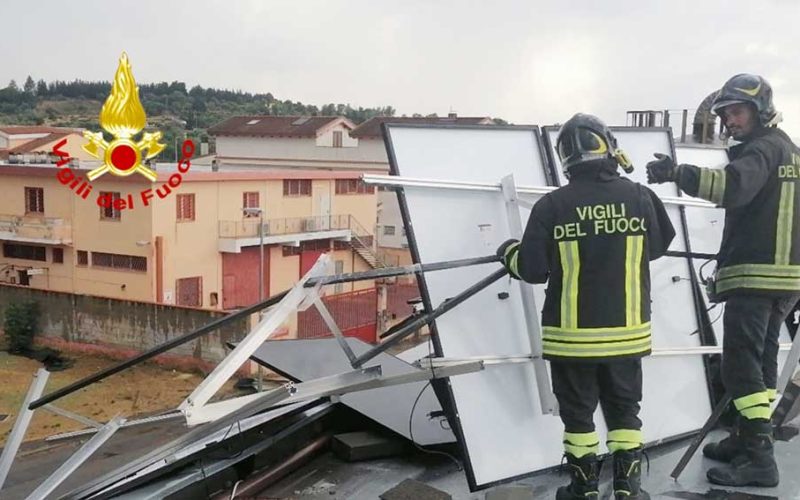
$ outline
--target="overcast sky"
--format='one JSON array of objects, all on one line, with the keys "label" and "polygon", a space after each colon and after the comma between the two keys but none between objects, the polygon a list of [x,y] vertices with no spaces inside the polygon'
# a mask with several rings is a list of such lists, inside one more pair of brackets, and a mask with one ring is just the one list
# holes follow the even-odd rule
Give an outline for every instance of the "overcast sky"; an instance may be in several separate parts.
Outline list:
[{"label": "overcast sky", "polygon": [[612,124],[624,124],[626,110],[692,108],[733,74],[750,71],[764,75],[775,87],[775,102],[785,117],[783,126],[794,138],[800,136],[800,0],[675,0],[658,2],[637,0],[575,1],[448,0],[226,1],[11,1],[3,4],[0,86],[14,78],[20,86],[29,73],[37,80],[111,80],[121,51],[128,51],[138,83],[180,80],[192,85],[271,93],[277,98],[321,105],[329,102],[368,107],[393,105],[399,114],[456,112],[461,116],[494,116],[516,123],[543,124],[562,122],[577,111],[594,113]]}]

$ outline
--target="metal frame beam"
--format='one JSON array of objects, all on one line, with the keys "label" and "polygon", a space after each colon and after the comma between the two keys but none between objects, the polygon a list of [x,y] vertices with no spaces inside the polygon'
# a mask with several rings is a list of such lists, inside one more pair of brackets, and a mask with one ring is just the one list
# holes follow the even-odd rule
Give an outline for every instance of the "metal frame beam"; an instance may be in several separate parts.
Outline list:
[{"label": "metal frame beam", "polygon": [[33,380],[27,392],[19,413],[16,418],[14,425],[0,456],[0,490],[1,490],[9,472],[14,459],[29,425],[34,412],[29,407],[30,403],[41,395],[48,379],[50,372],[41,367],[33,376]]},{"label": "metal frame beam", "polygon": [[331,265],[331,257],[327,254],[323,254],[306,274],[287,294],[276,307],[272,309],[263,317],[259,323],[236,347],[195,389],[177,408],[185,413],[193,409],[202,407],[262,344],[280,327],[291,313],[301,307],[314,294],[318,294],[320,285],[314,288],[305,288],[305,283],[312,277],[322,275]]},{"label": "metal frame beam", "polygon": [[[286,401],[292,389],[303,386],[293,402],[301,399],[365,390],[392,385],[404,384],[474,372],[483,369],[483,363],[479,361],[472,361],[466,363],[444,368],[433,372],[425,370],[380,379],[381,367],[377,366],[350,373],[363,374],[361,383],[355,380],[359,375],[353,376],[352,384],[346,387],[329,385],[328,392],[314,392],[309,389],[311,383],[322,384],[321,379],[301,384],[288,384],[276,390],[259,394],[257,398],[248,402],[242,407],[204,425],[196,427],[187,433],[116,470],[112,471],[65,495],[64,499],[74,499],[88,497],[109,487],[114,481],[127,477],[160,460],[168,460],[181,447],[211,433],[230,426],[242,419],[265,410],[275,405],[275,401]],[[205,406],[204,411],[214,404]]]},{"label": "metal frame beam", "polygon": [[357,360],[355,355],[347,342],[343,333],[338,326],[330,312],[323,302],[318,294],[316,294],[313,303],[325,323],[331,331],[336,339],[339,345],[347,357],[352,367],[356,369],[361,367],[361,365]]},{"label": "metal frame beam", "polygon": [[[501,184],[453,181],[395,176],[364,174],[361,179],[366,184],[397,188],[406,187],[445,189],[477,191],[501,191]],[[673,197],[664,196],[660,199],[666,204],[704,208],[718,208],[714,204],[698,199],[677,196]],[[548,186],[517,186],[517,193],[542,195],[558,189],[558,187]]]},{"label": "metal frame beam", "polygon": [[[415,366],[425,369],[433,368],[437,369],[444,366],[471,361],[481,361],[486,365],[523,363],[535,361],[536,357],[529,355],[508,355],[506,356],[476,356],[452,358],[423,358],[414,363]],[[650,357],[722,354],[722,346],[698,346],[696,347],[656,348],[652,350]],[[783,343],[779,345],[779,351],[789,351],[799,345],[800,343]],[[791,351],[784,367],[783,373],[792,372],[792,355]],[[798,358],[800,358],[800,348],[798,348]],[[779,380],[778,387],[782,385]]]},{"label": "metal frame beam", "polygon": [[[543,347],[540,324],[536,311],[536,302],[532,286],[520,279],[518,283],[522,301],[522,305],[537,387],[541,410],[543,414],[558,414],[558,404],[551,387],[549,374],[543,357]],[[506,205],[508,223],[511,236],[518,240],[522,239],[524,229],[521,218],[516,186],[512,174],[501,178],[501,189]]]},{"label": "metal frame beam", "polygon": [[250,395],[206,405],[191,412],[187,417],[191,425],[212,421],[229,414],[246,405],[258,401],[263,404],[270,403],[267,407],[279,404],[290,404],[325,397],[340,396],[354,392],[418,382],[476,372],[484,369],[485,364],[483,360],[471,360],[455,361],[434,370],[421,369],[416,371],[390,376],[382,376],[382,367],[375,366],[300,383],[287,383],[280,387],[264,393]]},{"label": "metal frame beam", "polygon": [[[127,420],[120,425],[121,428],[125,428],[172,419],[181,418],[184,416],[182,412],[176,411],[175,412],[133,420]],[[45,438],[45,441],[53,441],[96,433],[99,430],[95,428],[91,428],[81,430],[52,435]]]},{"label": "metal frame beam", "polygon": [[89,418],[51,404],[47,404],[42,407],[42,409],[49,411],[57,415],[65,417],[95,429],[100,429],[104,425]]},{"label": "metal frame beam", "polygon": [[26,500],[38,500],[46,498],[52,492],[109,439],[114,435],[124,421],[124,417],[116,416],[99,430],[96,434],[71,456],[49,476],[32,492],[26,498]]}]

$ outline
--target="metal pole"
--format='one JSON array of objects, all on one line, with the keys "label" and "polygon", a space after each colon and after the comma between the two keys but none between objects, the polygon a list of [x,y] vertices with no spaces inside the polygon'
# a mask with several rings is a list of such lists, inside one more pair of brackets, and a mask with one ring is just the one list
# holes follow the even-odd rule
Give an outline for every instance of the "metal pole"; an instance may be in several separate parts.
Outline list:
[{"label": "metal pole", "polygon": [[[263,215],[263,209],[259,209],[259,263],[258,292],[259,302],[263,301],[264,289],[264,238]],[[263,391],[263,370],[260,364],[257,367],[257,387],[259,392]],[[263,318],[263,310],[259,312],[259,319]]]},{"label": "metal pole", "polygon": [[[405,187],[460,190],[469,191],[492,192],[501,191],[501,185],[497,183],[485,183],[430,179],[368,174],[364,174],[361,179],[368,184],[398,188]],[[676,196],[662,196],[661,200],[664,204],[703,208],[719,208],[712,203],[702,200]],[[535,195],[544,195],[559,188],[551,186],[518,186],[516,188],[518,194]]]},{"label": "metal pole", "polygon": [[365,363],[412,333],[422,326],[426,325],[453,308],[487,287],[507,274],[507,270],[503,268],[493,273],[454,297],[446,300],[431,313],[417,319],[387,338],[384,342],[364,353],[356,359],[356,363],[361,367]]},{"label": "metal pole", "polygon": [[716,423],[732,400],[730,394],[726,392],[724,396],[719,402],[699,433],[695,437],[673,470],[670,475],[673,479],[677,480],[680,475],[707,435],[716,424]]},{"label": "metal pole", "polygon": [[[356,357],[349,345],[343,333],[336,323],[333,317],[328,309],[322,301],[318,293],[314,298],[314,304],[323,320],[331,331],[354,369],[359,369],[360,365],[356,361]],[[260,362],[258,367],[261,367]]]},{"label": "metal pole", "polygon": [[691,258],[705,259],[707,260],[712,259],[716,259],[716,254],[702,253],[697,252],[675,251],[666,251],[664,255],[668,257]]},{"label": "metal pole", "polygon": [[263,299],[264,287],[263,279],[264,275],[264,245],[263,222],[263,210],[259,210],[259,238],[260,242],[259,247],[260,247],[259,266],[259,277],[258,281],[259,291],[258,295],[260,303]]},{"label": "metal pole", "polygon": [[390,268],[383,268],[366,271],[335,275],[310,279],[305,286],[312,287],[319,284],[326,285],[356,281],[404,275],[457,268],[490,263],[499,262],[500,258],[496,254],[482,257],[471,258],[425,264],[416,264],[405,266]]},{"label": "metal pole", "polygon": [[49,372],[45,368],[41,368],[34,374],[33,379],[20,410],[8,439],[5,444],[0,460],[0,490],[1,490],[26,431],[33,415],[33,410],[29,409],[29,405],[32,400],[39,397],[43,391],[46,383],[49,376]]},{"label": "metal pole", "polygon": [[[726,392],[724,396],[717,405],[712,414],[708,419],[701,430],[691,443],[672,472],[670,476],[677,480],[680,475],[707,435],[716,424],[720,417],[732,400],[730,393]],[[783,393],[786,389],[790,375],[796,367],[800,356],[800,335],[796,335],[794,339],[782,373],[778,382],[778,390]],[[786,346],[781,345],[781,351]]]},{"label": "metal pole", "polygon": [[681,139],[680,142],[682,143],[686,143],[687,119],[688,121],[688,110],[684,109],[682,113]]}]

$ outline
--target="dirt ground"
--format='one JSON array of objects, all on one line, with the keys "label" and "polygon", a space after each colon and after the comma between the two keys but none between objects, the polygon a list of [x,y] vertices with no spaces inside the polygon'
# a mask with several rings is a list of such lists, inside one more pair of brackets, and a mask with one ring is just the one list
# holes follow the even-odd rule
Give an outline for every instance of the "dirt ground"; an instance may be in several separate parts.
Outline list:
[{"label": "dirt ground", "polygon": [[[204,378],[198,373],[182,373],[152,365],[144,364],[131,368],[56,401],[52,404],[104,424],[118,414],[128,418],[135,416],[150,415],[174,409]],[[42,365],[37,361],[0,351],[0,448],[4,445],[34,374]],[[66,355],[74,360],[74,365],[67,370],[51,373],[44,394],[95,373],[119,362],[99,357]],[[87,428],[82,424],[39,408],[35,413],[24,439],[28,441],[39,439],[55,434]],[[240,393],[233,386],[236,380],[229,380],[217,395],[223,397]]]}]

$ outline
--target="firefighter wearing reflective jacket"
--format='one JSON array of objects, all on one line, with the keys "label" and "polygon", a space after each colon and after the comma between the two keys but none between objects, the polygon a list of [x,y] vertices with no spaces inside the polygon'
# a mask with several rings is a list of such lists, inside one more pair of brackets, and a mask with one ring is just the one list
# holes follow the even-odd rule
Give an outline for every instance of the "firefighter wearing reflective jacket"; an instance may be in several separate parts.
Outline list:
[{"label": "firefighter wearing reflective jacket", "polygon": [[700,168],[692,165],[675,166],[671,158],[662,156],[647,165],[649,183],[675,182],[687,194],[705,199],[725,209],[725,224],[712,293],[716,300],[725,300],[722,374],[723,382],[739,414],[735,431],[722,442],[707,445],[702,451],[708,457],[731,465],[709,469],[707,476],[712,483],[733,486],[776,486],[780,480],[774,457],[770,404],[776,395],[778,338],[780,325],[800,296],[800,246],[797,242],[800,201],[797,197],[800,168],[800,152],[785,133],[775,126],[781,119],[772,102],[772,91],[767,81],[757,75],[739,74],[725,83],[713,102],[712,111],[721,117],[727,134],[738,142],[728,150],[729,162],[723,169]]},{"label": "firefighter wearing reflective jacket", "polygon": [[619,175],[618,166],[630,171],[632,166],[608,128],[598,118],[578,113],[564,124],[557,137],[557,151],[569,184],[542,197],[533,208],[522,241],[508,240],[497,251],[512,276],[533,283],[549,281],[542,316],[544,357],[550,361],[554,389],[565,429],[563,442],[572,482],[558,490],[557,500],[598,498],[599,440],[592,418],[599,401],[603,409],[608,429],[607,448],[613,453],[615,498],[645,499],[650,497],[641,487],[641,464],[642,434],[638,415],[642,392],[641,358],[651,352],[649,261],[663,255],[675,234],[663,205],[652,191]]}]

